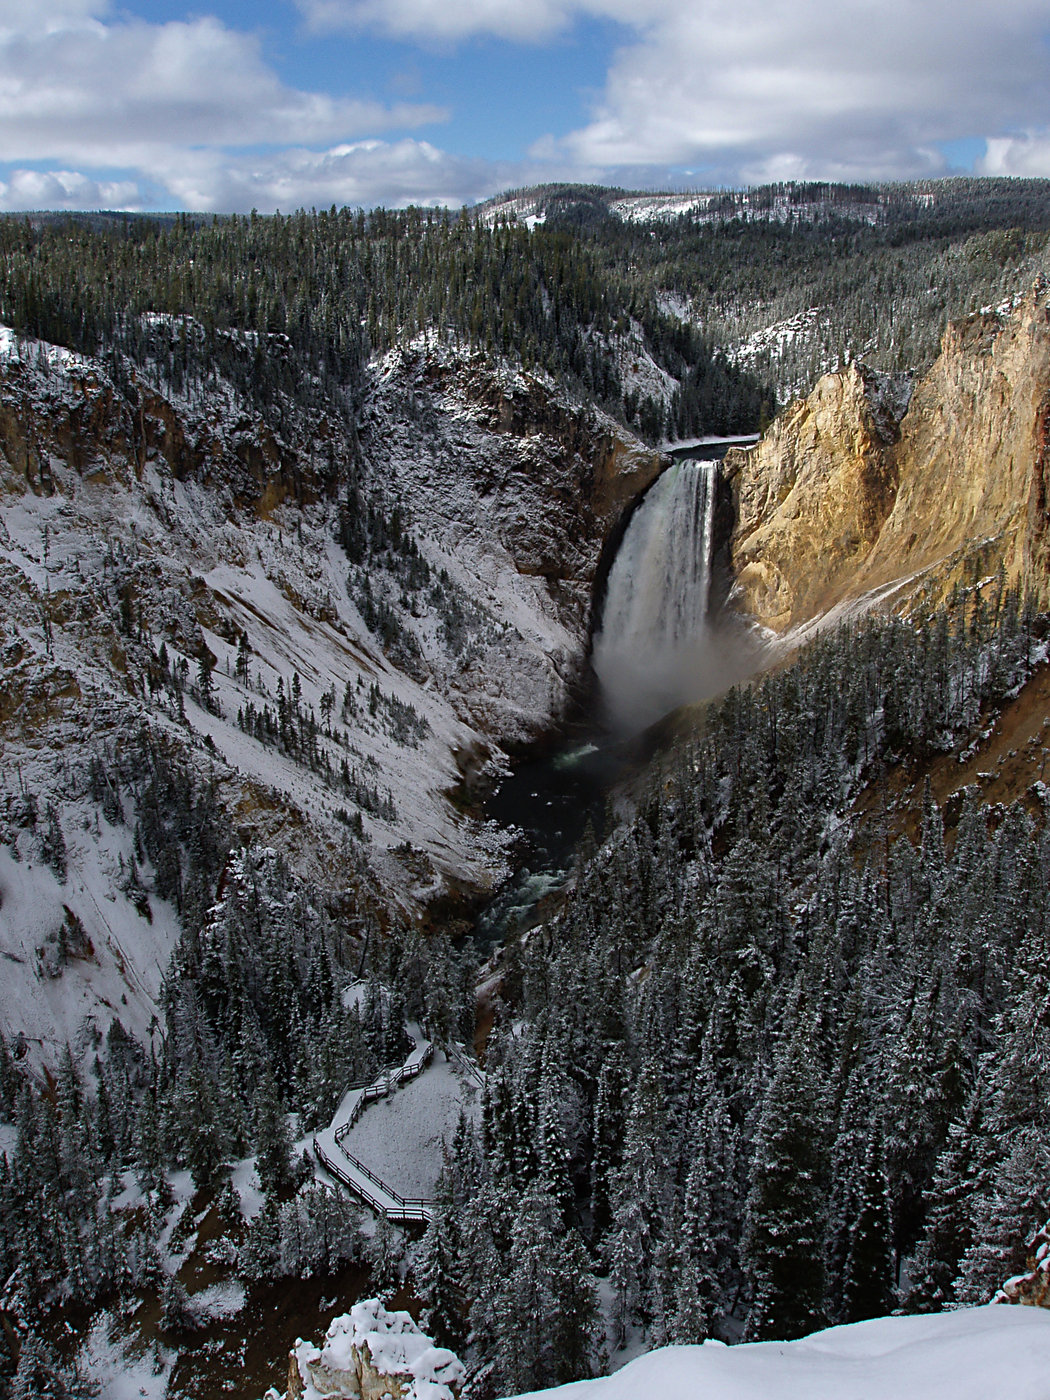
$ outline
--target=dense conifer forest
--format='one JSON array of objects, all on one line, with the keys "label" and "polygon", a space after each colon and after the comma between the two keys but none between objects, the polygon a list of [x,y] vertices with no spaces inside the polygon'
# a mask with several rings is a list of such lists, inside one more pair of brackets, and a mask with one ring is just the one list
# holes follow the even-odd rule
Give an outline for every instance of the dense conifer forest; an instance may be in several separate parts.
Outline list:
[{"label": "dense conifer forest", "polygon": [[[654,440],[756,430],[773,416],[779,384],[807,387],[819,373],[853,356],[893,371],[930,362],[947,320],[1024,288],[1046,265],[1050,202],[1046,182],[957,180],[927,186],[773,186],[741,196],[727,192],[705,215],[633,223],[609,213],[609,193],[576,186],[543,190],[547,221],[531,229],[506,215],[417,209],[363,213],[345,209],[267,217],[10,217],[0,220],[0,317],[16,331],[90,354],[105,354],[122,377],[135,365],[191,396],[221,374],[288,433],[301,433],[326,412],[352,421],[362,395],[368,358],[423,334],[548,371]],[[644,353],[678,384],[666,397],[625,381],[624,365]],[[739,348],[771,324],[784,330],[740,355]]]},{"label": "dense conifer forest", "polygon": [[[489,1052],[491,1075],[480,1137],[458,1144],[446,1176],[444,1209],[426,1234],[419,1285],[442,1336],[473,1346],[480,1382],[495,1395],[586,1374],[599,1286],[612,1292],[620,1341],[641,1326],[649,1343],[798,1337],[827,1324],[984,1301],[1023,1264],[1025,1241],[1048,1211],[1045,1096],[1037,1085],[1045,1062],[1049,849],[1043,823],[1022,804],[992,812],[972,793],[946,818],[927,795],[916,840],[892,835],[885,807],[858,821],[852,799],[887,768],[958,747],[1043,654],[1047,623],[1002,593],[916,621],[866,620],[811,645],[791,668],[711,705],[698,739],[676,747],[642,790],[634,817],[580,852],[574,885],[561,913],[531,940],[504,988],[507,1001]],[[579,1349],[532,1350],[513,1321],[572,1312]],[[517,1252],[524,1233],[547,1263],[533,1274]]]},{"label": "dense conifer forest", "polygon": [[634,350],[647,343],[661,369],[689,380],[689,406],[674,410],[683,433],[747,431],[774,411],[775,392],[748,373],[735,369],[697,329],[659,310],[653,298],[602,272],[592,249],[570,230],[528,230],[521,224],[422,210],[366,214],[335,210],[319,213],[197,221],[186,217],[164,226],[131,219],[93,227],[82,222],[0,220],[0,315],[14,330],[122,364],[160,366],[166,383],[179,392],[199,392],[218,372],[283,424],[291,406],[301,414],[335,413],[350,420],[359,406],[367,358],[423,334],[548,371],[598,403],[635,420],[653,438],[668,429],[663,405],[640,403],[621,382],[614,343],[636,327]]}]

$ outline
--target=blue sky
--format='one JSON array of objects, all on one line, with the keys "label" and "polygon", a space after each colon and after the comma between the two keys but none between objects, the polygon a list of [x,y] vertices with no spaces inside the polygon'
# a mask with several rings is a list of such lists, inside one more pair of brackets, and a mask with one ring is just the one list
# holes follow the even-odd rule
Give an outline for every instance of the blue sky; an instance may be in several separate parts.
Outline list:
[{"label": "blue sky", "polygon": [[138,209],[268,210],[340,204],[468,203],[513,185],[560,178],[651,188],[739,185],[774,179],[871,179],[937,177],[954,172],[1050,175],[1050,22],[1043,0],[615,0],[205,0],[191,7],[168,0],[0,0],[0,209],[116,207]]}]

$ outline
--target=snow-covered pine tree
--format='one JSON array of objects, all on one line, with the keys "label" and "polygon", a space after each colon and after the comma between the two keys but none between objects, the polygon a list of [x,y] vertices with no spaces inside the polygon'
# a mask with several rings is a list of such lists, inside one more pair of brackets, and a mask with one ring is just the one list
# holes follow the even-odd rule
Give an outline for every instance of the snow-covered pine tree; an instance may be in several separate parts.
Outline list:
[{"label": "snow-covered pine tree", "polygon": [[787,1018],[794,1026],[782,1049],[763,1104],[757,1132],[743,1227],[742,1252],[752,1296],[744,1333],[747,1340],[792,1339],[818,1328],[825,1320],[825,1274],[823,1252],[827,1213],[828,1135],[824,1089],[820,1077],[820,1061],[812,1026],[812,1013],[795,999],[796,1010]]},{"label": "snow-covered pine tree", "polygon": [[877,1115],[872,1114],[866,1144],[855,1186],[852,1216],[849,1224],[847,1257],[845,1263],[842,1303],[842,1321],[849,1323],[886,1315],[891,1309],[894,1302],[891,1209],[884,1155],[882,1127]]}]

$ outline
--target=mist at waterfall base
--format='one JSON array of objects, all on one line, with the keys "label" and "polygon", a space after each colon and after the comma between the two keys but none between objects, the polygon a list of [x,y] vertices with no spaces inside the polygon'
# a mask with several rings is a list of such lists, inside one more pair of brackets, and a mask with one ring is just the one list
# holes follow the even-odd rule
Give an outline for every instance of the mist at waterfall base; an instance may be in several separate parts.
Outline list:
[{"label": "mist at waterfall base", "polygon": [[674,463],[654,484],[633,514],[608,576],[601,626],[594,639],[592,663],[599,686],[602,722],[620,737],[641,731],[677,706],[711,697],[756,668],[757,642],[744,626],[729,619],[715,623],[709,615],[718,465],[714,461],[682,460]]},{"label": "mist at waterfall base", "polygon": [[609,575],[602,628],[595,639],[593,661],[599,688],[596,705],[581,712],[562,734],[559,744],[523,759],[485,802],[486,815],[505,829],[517,829],[514,873],[478,917],[474,931],[479,947],[488,950],[541,920],[544,898],[563,887],[588,820],[600,837],[607,793],[631,768],[630,745],[621,744],[678,705],[712,696],[759,668],[762,648],[742,623],[715,623],[709,614],[718,462],[689,458],[674,463],[654,484],[631,518]]}]

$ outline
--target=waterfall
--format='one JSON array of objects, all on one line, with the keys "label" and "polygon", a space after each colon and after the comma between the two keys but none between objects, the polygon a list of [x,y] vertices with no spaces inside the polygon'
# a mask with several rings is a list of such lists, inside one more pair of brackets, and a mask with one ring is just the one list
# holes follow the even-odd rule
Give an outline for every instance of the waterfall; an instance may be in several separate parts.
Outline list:
[{"label": "waterfall", "polygon": [[609,574],[601,627],[594,640],[593,660],[608,718],[616,728],[637,730],[677,705],[714,691],[721,650],[709,627],[708,617],[717,473],[716,462],[685,461],[674,464],[656,481],[632,516]]}]

